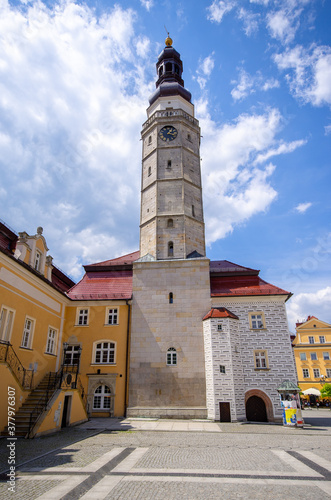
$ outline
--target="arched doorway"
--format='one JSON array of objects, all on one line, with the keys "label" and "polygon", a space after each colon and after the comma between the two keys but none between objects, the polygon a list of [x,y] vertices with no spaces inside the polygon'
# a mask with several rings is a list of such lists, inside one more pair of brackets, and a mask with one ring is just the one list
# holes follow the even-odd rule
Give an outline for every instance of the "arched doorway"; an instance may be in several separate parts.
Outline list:
[{"label": "arched doorway", "polygon": [[252,396],[247,399],[246,404],[246,417],[248,421],[263,422],[267,422],[268,420],[267,415],[266,406],[262,398],[256,396]]}]

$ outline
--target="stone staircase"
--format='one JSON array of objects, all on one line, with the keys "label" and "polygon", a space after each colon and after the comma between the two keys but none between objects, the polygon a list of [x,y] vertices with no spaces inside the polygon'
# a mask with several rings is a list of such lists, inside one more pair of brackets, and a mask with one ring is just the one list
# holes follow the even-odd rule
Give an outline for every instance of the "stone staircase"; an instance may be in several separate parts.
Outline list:
[{"label": "stone staircase", "polygon": [[[33,415],[31,423],[31,429],[32,429],[38,418],[45,410],[47,403],[52,396],[56,388],[57,373],[47,373],[35,389],[33,389],[22,405],[17,411],[15,417],[15,437],[28,437],[31,414],[33,411]],[[2,434],[8,436],[8,430],[6,426]],[[35,408],[38,406],[39,404],[39,408]]]}]

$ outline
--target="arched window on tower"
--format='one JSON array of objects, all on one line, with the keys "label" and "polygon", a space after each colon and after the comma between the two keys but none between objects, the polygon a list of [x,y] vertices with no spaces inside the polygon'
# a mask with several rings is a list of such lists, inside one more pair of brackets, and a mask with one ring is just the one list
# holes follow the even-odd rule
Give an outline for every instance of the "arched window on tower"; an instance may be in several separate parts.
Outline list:
[{"label": "arched window on tower", "polygon": [[148,176],[152,175],[151,174],[151,168],[149,165],[148,170]]},{"label": "arched window on tower", "polygon": [[173,294],[171,291],[169,294],[169,304],[173,304]]},{"label": "arched window on tower", "polygon": [[160,66],[159,69],[159,77],[161,77],[163,73],[163,66]]},{"label": "arched window on tower", "polygon": [[195,217],[195,208],[193,204],[192,207],[192,216]]},{"label": "arched window on tower", "polygon": [[173,257],[174,253],[174,246],[172,241],[171,240],[168,244],[168,257]]},{"label": "arched window on tower", "polygon": [[176,73],[178,76],[179,74],[179,67],[176,63],[174,67],[175,74]]},{"label": "arched window on tower", "polygon": [[177,353],[175,348],[172,347],[167,350],[167,364],[168,366],[172,366],[177,365]]},{"label": "arched window on tower", "polygon": [[170,228],[174,227],[173,226],[173,219],[169,218],[171,219],[168,219],[167,223],[167,227]]},{"label": "arched window on tower", "polygon": [[172,63],[168,62],[169,63],[166,63],[165,67],[165,71],[168,72],[172,72]]}]

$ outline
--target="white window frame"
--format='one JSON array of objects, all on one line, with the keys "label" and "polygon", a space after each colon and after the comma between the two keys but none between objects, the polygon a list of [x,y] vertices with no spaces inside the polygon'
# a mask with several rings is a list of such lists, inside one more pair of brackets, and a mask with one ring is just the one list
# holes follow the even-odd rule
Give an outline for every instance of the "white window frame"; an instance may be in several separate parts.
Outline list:
[{"label": "white window frame", "polygon": [[42,253],[38,250],[36,250],[35,253],[34,265],[34,269],[39,272],[40,272],[41,266],[42,257]]},{"label": "white window frame", "polygon": [[23,333],[20,347],[23,348],[27,349],[31,349],[32,347],[33,338],[35,323],[35,319],[34,319],[30,317],[26,316],[24,324]]},{"label": "white window frame", "polygon": [[0,318],[0,340],[4,341],[5,342],[10,342],[13,327],[15,315],[15,310],[3,305],[1,309]]},{"label": "white window frame", "polygon": [[[99,385],[95,390],[93,394],[93,411],[110,411],[111,409],[111,398],[112,394],[111,389],[109,386],[105,385]],[[100,401],[100,405],[96,405],[96,400]],[[106,400],[107,404],[105,405]]]},{"label": "white window frame", "polygon": [[313,372],[314,378],[320,378],[320,369],[318,368],[313,368]]},{"label": "white window frame", "polygon": [[57,342],[58,330],[50,326],[48,329],[48,332],[46,344],[46,348],[45,353],[54,355],[56,352]]},{"label": "white window frame", "polygon": [[[116,342],[108,339],[105,339],[94,342],[93,347],[93,353],[92,364],[101,365],[116,365],[116,346],[117,348]],[[104,354],[106,354],[106,359],[104,362]],[[99,358],[99,360],[96,359]]]},{"label": "white window frame", "polygon": [[89,308],[87,307],[79,307],[77,308],[76,319],[76,326],[88,326],[89,324]]},{"label": "white window frame", "polygon": [[310,344],[314,344],[315,342],[314,336],[308,336],[308,343]]},{"label": "white window frame", "polygon": [[166,356],[166,362],[167,366],[176,366],[177,364],[177,351],[174,347],[170,347],[167,351]]},{"label": "white window frame", "polygon": [[249,313],[249,315],[250,329],[255,330],[267,329],[266,328],[265,317],[263,312],[261,311],[254,311]]},{"label": "white window frame", "polygon": [[255,369],[258,370],[265,370],[269,369],[268,357],[267,350],[265,349],[257,349],[259,350],[254,350],[254,357]]},{"label": "white window frame", "polygon": [[303,368],[302,370],[303,374],[303,378],[310,378],[309,369],[307,368]]},{"label": "white window frame", "polygon": [[326,376],[327,378],[331,378],[331,368],[326,368]]},{"label": "white window frame", "polygon": [[304,352],[300,352],[300,361],[306,361],[307,359],[306,353]]},{"label": "white window frame", "polygon": [[317,361],[318,359],[317,354],[316,352],[312,352],[311,351],[310,356],[311,361]]},{"label": "white window frame", "polygon": [[330,354],[327,350],[327,352],[323,352],[323,360],[327,361],[330,360]]},{"label": "white window frame", "polygon": [[321,344],[325,344],[326,343],[325,338],[325,336],[319,336],[319,341]]},{"label": "white window frame", "polygon": [[[79,350],[81,346],[78,344],[70,344],[72,345],[68,345],[64,355],[66,356],[63,361],[63,362],[65,366],[74,366],[78,365],[78,361],[80,357],[79,353],[80,351]],[[66,362],[66,358],[70,357],[70,363]],[[73,362],[76,361],[75,363]]]},{"label": "white window frame", "polygon": [[119,323],[119,308],[117,307],[107,307],[106,310],[105,325],[111,326],[118,325]]}]

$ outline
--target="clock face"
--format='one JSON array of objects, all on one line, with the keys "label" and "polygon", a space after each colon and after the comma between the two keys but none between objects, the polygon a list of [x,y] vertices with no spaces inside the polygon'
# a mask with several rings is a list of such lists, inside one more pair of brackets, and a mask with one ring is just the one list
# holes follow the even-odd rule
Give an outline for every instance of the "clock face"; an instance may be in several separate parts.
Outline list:
[{"label": "clock face", "polygon": [[160,139],[166,142],[169,142],[173,140],[177,137],[178,133],[178,132],[176,128],[172,126],[165,126],[160,130],[159,135]]}]

